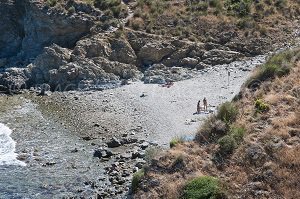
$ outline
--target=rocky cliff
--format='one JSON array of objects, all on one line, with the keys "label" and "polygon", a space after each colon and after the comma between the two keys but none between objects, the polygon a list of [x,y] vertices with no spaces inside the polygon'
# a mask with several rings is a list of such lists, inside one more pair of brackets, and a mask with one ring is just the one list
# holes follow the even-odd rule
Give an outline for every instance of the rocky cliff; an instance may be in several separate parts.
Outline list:
[{"label": "rocky cliff", "polygon": [[[51,7],[48,3],[41,0],[10,0],[0,2],[0,12],[3,19],[0,23],[0,84],[5,91],[8,87],[19,88],[27,88],[45,83],[50,85],[52,89],[75,89],[79,88],[90,89],[96,88],[101,89],[106,88],[105,84],[117,86],[125,79],[142,79],[147,83],[164,83],[170,81],[176,81],[191,77],[189,69],[199,70],[218,64],[229,63],[247,56],[261,54],[270,49],[274,41],[267,38],[251,38],[242,44],[237,30],[226,30],[218,36],[218,40],[208,40],[204,43],[179,37],[156,35],[123,27],[132,15],[120,16],[114,19],[117,23],[111,26],[106,20],[113,17],[90,4],[80,1],[68,0]],[[132,11],[128,6],[128,12]]]}]

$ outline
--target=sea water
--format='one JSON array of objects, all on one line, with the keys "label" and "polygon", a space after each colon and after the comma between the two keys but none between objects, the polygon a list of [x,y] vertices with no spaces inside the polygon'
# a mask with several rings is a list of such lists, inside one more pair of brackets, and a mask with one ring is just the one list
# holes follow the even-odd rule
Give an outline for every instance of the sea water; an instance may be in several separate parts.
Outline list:
[{"label": "sea water", "polygon": [[15,142],[10,136],[12,132],[12,130],[8,128],[8,127],[1,123],[0,124],[0,166],[4,165],[8,166],[9,165],[15,165],[26,166],[26,164],[24,162],[17,160],[17,155],[15,152],[15,147],[16,143]]}]

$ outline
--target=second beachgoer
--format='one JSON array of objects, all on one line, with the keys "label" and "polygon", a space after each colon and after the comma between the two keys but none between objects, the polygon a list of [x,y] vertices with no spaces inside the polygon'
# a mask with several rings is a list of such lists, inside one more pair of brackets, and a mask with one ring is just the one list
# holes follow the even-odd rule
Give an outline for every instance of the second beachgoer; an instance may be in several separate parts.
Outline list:
[{"label": "second beachgoer", "polygon": [[200,104],[200,99],[197,104],[197,114],[200,114],[201,109]]},{"label": "second beachgoer", "polygon": [[203,102],[204,111],[207,111],[207,99],[205,98],[204,97]]}]

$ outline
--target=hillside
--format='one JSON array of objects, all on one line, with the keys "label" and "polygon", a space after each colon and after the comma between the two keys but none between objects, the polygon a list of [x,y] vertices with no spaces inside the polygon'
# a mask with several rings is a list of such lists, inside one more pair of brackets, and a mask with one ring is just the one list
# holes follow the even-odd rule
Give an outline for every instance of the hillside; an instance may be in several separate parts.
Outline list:
[{"label": "hillside", "polygon": [[135,176],[135,187],[137,191],[135,198],[299,198],[299,174],[300,120],[299,98],[300,80],[300,50],[296,49],[279,53],[270,58],[267,63],[259,67],[232,102],[228,102],[220,106],[218,113],[208,118],[200,128],[194,142],[184,142],[179,139],[172,141],[171,150],[156,155],[150,165],[140,172],[140,176]]}]

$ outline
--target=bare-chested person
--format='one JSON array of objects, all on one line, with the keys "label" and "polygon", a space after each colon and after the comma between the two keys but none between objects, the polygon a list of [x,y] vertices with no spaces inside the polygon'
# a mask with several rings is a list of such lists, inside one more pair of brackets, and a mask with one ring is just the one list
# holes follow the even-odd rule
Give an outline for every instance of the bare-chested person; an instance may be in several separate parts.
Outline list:
[{"label": "bare-chested person", "polygon": [[200,104],[200,99],[197,104],[197,114],[200,114],[201,109]]},{"label": "bare-chested person", "polygon": [[204,97],[203,102],[204,111],[207,111],[207,99],[205,98]]}]

